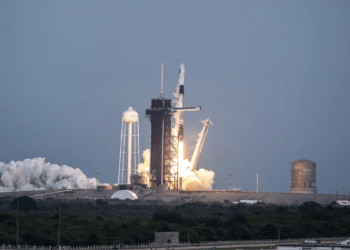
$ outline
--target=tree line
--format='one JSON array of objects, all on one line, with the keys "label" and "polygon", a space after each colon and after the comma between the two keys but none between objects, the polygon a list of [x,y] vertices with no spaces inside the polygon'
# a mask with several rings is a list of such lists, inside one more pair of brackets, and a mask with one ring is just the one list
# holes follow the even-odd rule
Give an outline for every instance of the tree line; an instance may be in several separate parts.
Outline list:
[{"label": "tree line", "polygon": [[[248,205],[244,204],[218,203],[207,204],[203,203],[189,203],[175,206],[167,204],[162,204],[142,202],[120,202],[113,204],[107,200],[87,201],[67,201],[62,201],[61,210],[61,224],[60,241],[61,245],[79,246],[84,245],[112,245],[121,241],[125,244],[142,244],[154,241],[155,232],[179,232],[181,242],[187,242],[189,234],[191,242],[233,240],[265,239],[346,236],[350,236],[350,207],[326,206],[322,206],[314,202],[306,202],[300,206],[280,206],[269,204],[258,204]],[[19,244],[56,246],[58,242],[58,230],[60,201],[51,199],[36,201],[28,197],[21,197],[14,199],[6,199],[0,200],[0,244],[8,244],[15,245],[17,238],[17,214],[18,216],[18,236]]]}]

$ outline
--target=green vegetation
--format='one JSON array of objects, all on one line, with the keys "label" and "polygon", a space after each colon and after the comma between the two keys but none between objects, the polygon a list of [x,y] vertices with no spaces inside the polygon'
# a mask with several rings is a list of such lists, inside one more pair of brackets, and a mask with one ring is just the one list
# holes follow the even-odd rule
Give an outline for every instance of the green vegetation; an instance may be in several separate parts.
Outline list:
[{"label": "green vegetation", "polygon": [[[186,242],[189,233],[191,242],[229,240],[270,239],[285,238],[346,236],[350,236],[350,208],[331,206],[325,207],[313,202],[307,202],[300,206],[279,206],[267,204],[257,204],[251,205],[223,203],[206,204],[202,203],[190,203],[177,206],[136,201],[120,202],[112,202],[107,200],[87,201],[80,200],[72,201],[64,200],[62,204],[61,233],[61,244],[74,246],[81,245],[111,245],[122,240],[124,244],[134,244],[154,242],[154,232],[179,231],[181,242]],[[19,197],[19,243],[34,245],[57,245],[59,213],[59,201],[51,199],[35,201],[28,197]],[[16,244],[17,200],[3,199],[0,203],[0,244]]]}]

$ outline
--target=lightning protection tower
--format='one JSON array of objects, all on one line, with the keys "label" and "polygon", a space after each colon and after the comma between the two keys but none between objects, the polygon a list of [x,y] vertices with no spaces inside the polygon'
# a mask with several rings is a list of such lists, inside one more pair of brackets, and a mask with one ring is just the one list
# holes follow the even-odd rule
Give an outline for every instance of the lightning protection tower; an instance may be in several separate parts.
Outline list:
[{"label": "lightning protection tower", "polygon": [[131,184],[131,175],[136,174],[137,170],[137,167],[140,162],[139,141],[139,117],[137,112],[131,107],[129,107],[128,110],[123,113],[122,121],[121,136],[120,146],[119,169],[118,180],[118,184]]}]

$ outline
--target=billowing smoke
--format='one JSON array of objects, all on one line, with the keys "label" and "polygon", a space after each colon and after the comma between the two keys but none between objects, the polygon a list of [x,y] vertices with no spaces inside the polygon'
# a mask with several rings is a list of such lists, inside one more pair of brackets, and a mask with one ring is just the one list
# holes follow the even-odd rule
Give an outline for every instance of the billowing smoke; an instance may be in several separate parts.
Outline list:
[{"label": "billowing smoke", "polygon": [[150,164],[150,149],[145,149],[142,154],[144,161],[143,163],[138,164],[138,167],[137,172],[145,177],[146,184],[149,185],[149,181],[150,177],[149,178]]},{"label": "billowing smoke", "polygon": [[146,174],[148,175],[150,167],[150,151],[151,150],[147,149],[145,150],[144,150],[142,154],[144,161],[144,163],[140,163],[138,166],[137,172],[139,172],[141,174]]},{"label": "billowing smoke", "polygon": [[[215,173],[213,171],[209,171],[204,169],[194,170],[196,171],[191,171],[192,167],[188,159],[184,159],[182,164],[179,165],[179,177],[182,177],[183,181],[182,182],[182,189],[188,191],[208,190],[212,190],[212,186],[214,182]],[[149,179],[150,159],[150,149],[145,149],[142,154],[145,163],[139,163],[137,171],[141,174],[145,175],[147,180]]]},{"label": "billowing smoke", "polygon": [[187,158],[183,162],[182,166],[179,170],[179,174],[182,179],[183,179],[182,184],[182,189],[188,191],[208,190],[212,190],[212,186],[214,183],[215,172],[203,169],[199,169],[194,171],[191,171],[190,163]]},{"label": "billowing smoke", "polygon": [[83,172],[78,168],[74,169],[65,165],[60,166],[56,164],[45,163],[45,158],[41,158],[27,159],[23,161],[16,161],[18,162],[11,161],[8,165],[0,161],[0,192],[21,191],[33,190],[33,185],[36,190],[61,189],[85,189],[96,188],[96,178],[87,178]]},{"label": "billowing smoke", "polygon": [[182,185],[182,189],[186,191],[208,191],[212,190],[212,185],[214,184],[214,180],[215,174],[213,171],[203,169],[199,169],[194,171],[179,171],[179,176],[183,178]]}]

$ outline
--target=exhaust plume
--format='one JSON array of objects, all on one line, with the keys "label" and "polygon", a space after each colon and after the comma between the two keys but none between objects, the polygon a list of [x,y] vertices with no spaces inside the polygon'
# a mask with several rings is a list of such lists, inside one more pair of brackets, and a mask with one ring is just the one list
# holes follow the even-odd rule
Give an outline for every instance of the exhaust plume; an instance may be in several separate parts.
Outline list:
[{"label": "exhaust plume", "polygon": [[[183,190],[191,191],[202,190],[212,190],[212,186],[214,183],[215,172],[202,169],[196,170],[194,164],[187,159],[183,159],[183,141],[179,140],[179,150],[178,154],[179,176],[183,178],[182,185]],[[174,94],[175,100],[173,100],[173,105],[177,107],[183,107],[183,92],[181,95],[180,91],[181,85],[184,86],[184,66],[185,65],[181,64],[180,69],[180,75],[176,91]],[[184,121],[182,112],[176,112],[174,116],[174,125],[172,128],[172,136],[178,136],[180,132],[180,127],[183,127]],[[195,150],[194,155],[199,154],[203,145],[200,139],[204,129],[199,136],[197,144],[200,144],[197,150]],[[196,157],[191,156],[195,159]]]},{"label": "exhaust plume", "polygon": [[179,176],[183,178],[182,185],[182,189],[186,191],[208,191],[212,190],[212,185],[214,184],[214,180],[215,174],[213,171],[202,169],[200,169],[192,171],[191,164],[188,159],[182,160],[182,164],[179,164]]},{"label": "exhaust plume", "polygon": [[26,159],[23,161],[12,161],[7,164],[0,162],[0,192],[25,191],[33,190],[33,185],[36,190],[59,189],[85,189],[96,188],[96,178],[87,178],[85,174],[78,168],[74,169],[65,165],[60,166],[56,164],[45,163],[45,158],[38,157],[40,158]]},{"label": "exhaust plume", "polygon": [[144,161],[144,163],[140,163],[138,166],[137,172],[139,172],[141,174],[146,174],[148,175],[150,167],[150,149],[145,149],[147,150],[144,150],[142,154]]},{"label": "exhaust plume", "polygon": [[145,177],[146,181],[146,183],[149,187],[149,181],[150,161],[150,149],[147,149],[143,151],[142,156],[144,160],[144,162],[143,163],[139,163],[138,166],[137,172]]},{"label": "exhaust plume", "polygon": [[[200,169],[195,171],[191,171],[192,168],[190,166],[191,164],[187,158],[179,166],[179,177],[183,178],[182,186],[183,184],[183,190],[189,191],[208,190],[212,190],[212,186],[214,182],[215,173],[213,171],[209,171],[204,169]],[[146,177],[147,180],[149,180],[150,158],[150,149],[145,149],[142,154],[145,163],[140,163],[138,166],[138,172]]]}]

